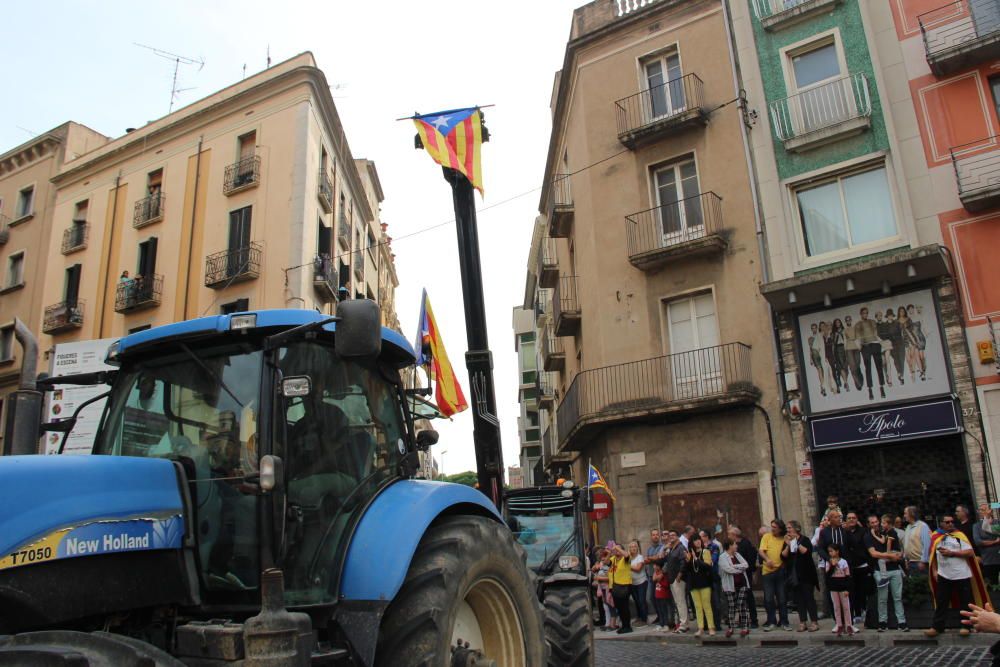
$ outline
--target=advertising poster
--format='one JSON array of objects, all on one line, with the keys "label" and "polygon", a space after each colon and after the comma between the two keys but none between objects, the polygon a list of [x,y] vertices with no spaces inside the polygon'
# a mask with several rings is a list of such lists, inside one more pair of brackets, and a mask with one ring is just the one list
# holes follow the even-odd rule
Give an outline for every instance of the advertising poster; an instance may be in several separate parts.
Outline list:
[{"label": "advertising poster", "polygon": [[798,319],[804,366],[803,375],[807,386],[811,413],[822,413],[860,408],[876,409],[882,405],[950,393],[949,372],[932,292],[928,289],[875,298],[801,315]]},{"label": "advertising poster", "polygon": [[[60,344],[56,345],[53,352],[52,377],[114,369],[104,363],[109,346],[117,339],[100,339]],[[79,405],[92,398],[106,392],[108,387],[104,385],[88,386],[56,385],[48,395],[47,421],[57,421],[71,417]],[[84,408],[68,438],[63,454],[90,454],[105,404],[103,399]],[[45,454],[57,454],[63,435],[57,432],[45,432]]]}]

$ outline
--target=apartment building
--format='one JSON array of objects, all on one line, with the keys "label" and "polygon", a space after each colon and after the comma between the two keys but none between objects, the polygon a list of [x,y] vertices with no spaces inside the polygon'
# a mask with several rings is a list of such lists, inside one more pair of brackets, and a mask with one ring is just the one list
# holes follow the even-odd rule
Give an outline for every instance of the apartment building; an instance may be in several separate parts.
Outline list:
[{"label": "apartment building", "polygon": [[[532,486],[544,483],[546,479],[546,473],[542,463],[539,378],[541,374],[537,346],[537,334],[534,308],[514,307],[513,312],[513,323],[515,347],[518,363],[518,400],[520,411],[517,419],[520,448],[518,469],[524,486]],[[510,466],[508,472],[516,467]]]},{"label": "apartment building", "polygon": [[[797,471],[805,522],[813,523],[826,495],[837,494],[844,508],[921,506],[928,515],[985,498],[985,469],[975,391],[951,253],[941,244],[943,227],[931,202],[934,185],[944,178],[915,167],[914,155],[924,158],[913,110],[898,64],[902,58],[888,6],[923,6],[928,3],[871,3],[858,0],[753,0],[729,4],[743,88],[756,118],[750,133],[764,223],[767,279],[760,289],[773,311],[780,344],[779,377],[795,451],[791,471]],[[902,44],[904,54],[922,49],[919,37]],[[958,203],[953,176],[950,196]]]},{"label": "apartment building", "polygon": [[[0,155],[0,284],[0,426],[4,415],[3,405],[5,397],[16,389],[23,359],[14,338],[14,320],[19,319],[37,330],[43,307],[41,288],[49,268],[46,250],[51,232],[56,191],[49,180],[58,173],[64,163],[104,144],[108,138],[80,124],[68,122],[38,136]],[[67,242],[71,244],[86,244],[86,237],[78,237],[82,230],[70,227]],[[3,429],[0,427],[0,452],[3,448]]]},{"label": "apartment building", "polygon": [[43,350],[65,341],[114,337],[159,324],[213,314],[268,307],[311,308],[332,314],[339,298],[387,296],[395,280],[391,262],[379,262],[382,234],[377,211],[383,195],[374,163],[353,158],[325,79],[309,52],[274,66],[66,162],[52,179],[56,191],[52,217],[53,231],[41,252],[49,262],[40,297],[44,306],[40,319]]},{"label": "apartment building", "polygon": [[581,480],[590,461],[603,472],[618,499],[611,517],[601,522],[600,533],[626,540],[658,525],[757,525],[780,512],[797,516],[801,508],[789,431],[781,426],[770,319],[758,286],[763,279],[743,123],[722,3],[715,0],[643,2],[596,0],[575,10],[562,70],[557,74],[552,99],[553,124],[540,203],[541,221],[533,238],[523,309],[534,308],[541,369],[538,392],[542,414],[543,465]]}]

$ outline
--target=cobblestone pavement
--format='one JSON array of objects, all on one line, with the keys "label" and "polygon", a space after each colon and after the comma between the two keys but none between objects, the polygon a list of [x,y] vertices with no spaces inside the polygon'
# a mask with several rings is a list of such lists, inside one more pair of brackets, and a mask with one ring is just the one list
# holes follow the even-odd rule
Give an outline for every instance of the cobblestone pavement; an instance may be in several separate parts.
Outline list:
[{"label": "cobblestone pavement", "polygon": [[988,667],[992,662],[987,647],[961,647],[953,646],[931,647],[862,648],[850,647],[744,647],[738,648],[683,645],[669,645],[652,642],[620,641],[596,641],[596,667],[625,667],[673,664],[682,664],[688,667],[703,665],[713,667],[769,667],[815,665],[826,667],[843,667],[859,665],[866,667],[890,666],[894,667],[947,665],[951,667]]}]

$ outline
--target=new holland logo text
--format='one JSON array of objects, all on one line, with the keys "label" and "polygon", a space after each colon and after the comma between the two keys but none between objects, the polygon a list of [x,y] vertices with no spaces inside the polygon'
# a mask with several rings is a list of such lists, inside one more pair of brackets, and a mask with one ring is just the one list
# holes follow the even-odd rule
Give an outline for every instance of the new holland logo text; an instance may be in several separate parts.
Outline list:
[{"label": "new holland logo text", "polygon": [[150,545],[150,537],[149,533],[139,536],[122,533],[118,535],[105,535],[100,539],[84,539],[70,538],[66,540],[65,550],[67,556],[93,554],[103,552],[110,552],[127,550],[148,549]]}]

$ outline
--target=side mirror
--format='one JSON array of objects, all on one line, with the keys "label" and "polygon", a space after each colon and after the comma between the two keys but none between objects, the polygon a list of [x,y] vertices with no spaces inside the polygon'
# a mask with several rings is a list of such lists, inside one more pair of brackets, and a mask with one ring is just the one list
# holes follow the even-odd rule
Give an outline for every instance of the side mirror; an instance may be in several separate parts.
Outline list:
[{"label": "side mirror", "polygon": [[439,433],[433,429],[425,429],[417,433],[416,438],[417,448],[425,451],[430,447],[438,442],[439,438]]},{"label": "side mirror", "polygon": [[336,352],[342,357],[376,357],[380,353],[382,340],[380,308],[374,301],[363,299],[341,301],[338,305],[337,311],[338,322],[336,326],[335,343]]}]

